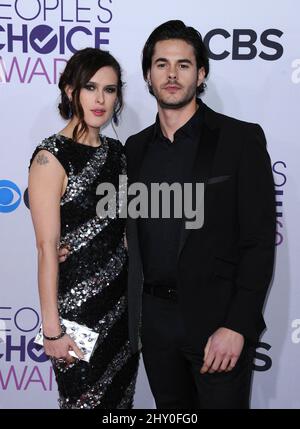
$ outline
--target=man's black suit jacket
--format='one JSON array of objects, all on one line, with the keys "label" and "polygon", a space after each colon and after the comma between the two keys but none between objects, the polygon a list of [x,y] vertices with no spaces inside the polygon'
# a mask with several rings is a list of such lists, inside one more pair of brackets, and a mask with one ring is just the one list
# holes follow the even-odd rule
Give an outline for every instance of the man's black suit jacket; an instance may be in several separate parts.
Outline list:
[{"label": "man's black suit jacket", "polygon": [[[204,105],[204,122],[199,140],[197,155],[191,177],[192,182],[205,182],[204,207],[204,223],[201,229],[189,230],[184,228],[185,218],[183,221],[177,263],[177,273],[179,300],[189,341],[197,348],[203,349],[209,336],[220,327],[226,327],[243,334],[245,338],[251,342],[256,342],[265,327],[262,311],[268,287],[272,277],[274,257],[276,219],[273,174],[263,131],[259,125],[243,122],[218,113]],[[140,249],[144,244],[139,242],[137,220],[129,218],[127,222],[127,232],[129,259],[128,292],[129,314],[129,332],[133,352],[140,348],[140,334],[143,275]],[[138,181],[140,168],[149,143],[153,137],[154,124],[139,133],[128,138],[125,146],[127,161],[128,186]]]}]

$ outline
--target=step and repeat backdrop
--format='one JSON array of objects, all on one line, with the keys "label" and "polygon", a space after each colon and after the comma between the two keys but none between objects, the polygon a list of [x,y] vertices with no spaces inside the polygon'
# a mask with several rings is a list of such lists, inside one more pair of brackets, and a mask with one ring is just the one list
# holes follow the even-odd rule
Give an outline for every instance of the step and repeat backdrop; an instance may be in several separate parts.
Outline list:
[{"label": "step and repeat backdrop", "polygon": [[[142,77],[141,54],[144,42],[155,27],[170,19],[180,19],[199,30],[208,46],[211,63],[211,70],[203,100],[214,110],[248,121],[259,123],[264,129],[273,166],[277,200],[276,268],[265,308],[265,317],[268,327],[257,346],[252,393],[252,408],[300,408],[300,310],[299,265],[300,247],[298,222],[300,217],[299,148],[300,124],[300,4],[298,0],[273,1],[269,0],[222,1],[176,0],[0,0],[0,292],[0,408],[57,408],[57,393],[54,375],[48,357],[32,343],[40,322],[37,283],[37,263],[35,241],[28,204],[27,185],[29,159],[36,145],[44,138],[63,128],[64,124],[58,115],[58,80],[68,58],[78,49],[89,46],[110,50],[120,62],[124,71],[125,89],[125,106],[120,124],[116,131],[119,139],[124,143],[128,136],[151,124],[154,120],[156,112],[156,101],[149,95]],[[154,408],[154,404],[141,361],[135,398],[135,408]],[[115,137],[115,131],[108,125],[103,133]]]}]

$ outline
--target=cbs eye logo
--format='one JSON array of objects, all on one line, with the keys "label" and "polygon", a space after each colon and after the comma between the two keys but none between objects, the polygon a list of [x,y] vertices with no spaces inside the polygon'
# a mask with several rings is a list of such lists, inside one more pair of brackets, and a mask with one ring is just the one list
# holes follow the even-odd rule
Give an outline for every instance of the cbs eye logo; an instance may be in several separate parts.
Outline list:
[{"label": "cbs eye logo", "polygon": [[0,213],[9,213],[17,209],[21,201],[21,192],[17,185],[14,183],[8,180],[0,180]]}]

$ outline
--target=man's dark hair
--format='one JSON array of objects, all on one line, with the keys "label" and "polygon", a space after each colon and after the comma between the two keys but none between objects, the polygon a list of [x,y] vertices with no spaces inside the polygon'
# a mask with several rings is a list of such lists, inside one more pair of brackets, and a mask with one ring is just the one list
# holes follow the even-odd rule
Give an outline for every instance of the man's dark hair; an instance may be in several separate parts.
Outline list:
[{"label": "man's dark hair", "polygon": [[[200,34],[195,28],[186,26],[181,20],[170,20],[160,25],[151,33],[144,46],[142,56],[142,66],[144,79],[147,81],[147,74],[151,66],[153,56],[156,43],[160,41],[172,39],[178,39],[183,40],[194,48],[194,51],[198,70],[202,67],[204,67],[205,73],[205,77],[207,77],[209,70],[209,62],[207,50]],[[201,83],[197,89],[196,95],[198,95],[204,91],[205,84]],[[153,95],[152,88],[148,84],[149,92]]]}]

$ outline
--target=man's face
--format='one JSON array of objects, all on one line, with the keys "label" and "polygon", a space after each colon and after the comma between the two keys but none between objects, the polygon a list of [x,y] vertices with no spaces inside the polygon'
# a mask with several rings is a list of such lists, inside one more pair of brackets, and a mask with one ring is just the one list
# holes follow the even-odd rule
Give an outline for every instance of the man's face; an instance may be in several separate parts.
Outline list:
[{"label": "man's face", "polygon": [[173,109],[182,108],[191,102],[196,97],[196,89],[204,80],[205,76],[205,72],[203,67],[197,70],[196,60],[193,47],[186,42],[180,39],[172,39],[156,42],[150,70],[148,72],[147,78],[152,88],[157,101],[162,108]]}]

